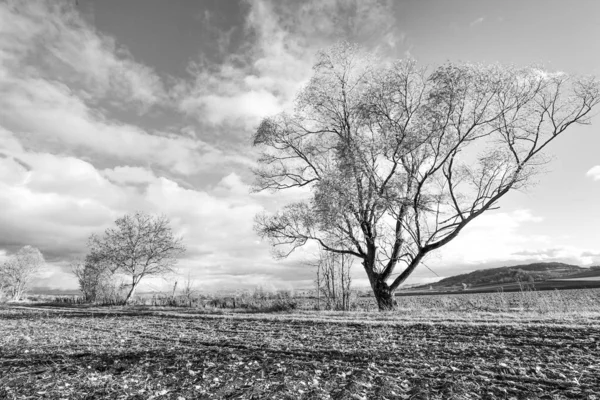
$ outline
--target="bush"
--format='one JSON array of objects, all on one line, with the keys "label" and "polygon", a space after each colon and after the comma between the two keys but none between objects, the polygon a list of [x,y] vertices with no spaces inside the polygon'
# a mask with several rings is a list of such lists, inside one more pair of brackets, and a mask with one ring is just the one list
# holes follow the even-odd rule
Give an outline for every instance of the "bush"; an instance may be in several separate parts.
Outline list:
[{"label": "bush", "polygon": [[261,311],[270,312],[288,312],[296,310],[298,307],[298,302],[293,299],[279,299],[274,301],[272,305]]}]

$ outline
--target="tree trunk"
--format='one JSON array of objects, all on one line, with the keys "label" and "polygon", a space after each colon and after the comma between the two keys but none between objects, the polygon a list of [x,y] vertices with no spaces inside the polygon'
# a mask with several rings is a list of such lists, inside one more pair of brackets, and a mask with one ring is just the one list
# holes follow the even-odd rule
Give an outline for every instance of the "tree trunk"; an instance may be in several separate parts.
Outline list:
[{"label": "tree trunk", "polygon": [[23,296],[24,290],[20,282],[18,282],[12,289],[12,294],[11,292],[12,299],[13,301],[17,301],[21,300],[22,296]]},{"label": "tree trunk", "polygon": [[128,304],[133,295],[134,295],[137,284],[134,279],[133,283],[132,281],[132,286],[128,294],[125,299],[124,304]]},{"label": "tree trunk", "polygon": [[382,274],[375,273],[373,270],[373,264],[364,260],[363,265],[369,279],[379,310],[380,311],[391,311],[395,309],[396,301],[395,303],[394,295],[395,289],[393,289],[386,283]]},{"label": "tree trunk", "polygon": [[379,311],[390,311],[394,310],[396,304],[394,297],[394,291],[391,290],[388,284],[382,281],[378,281],[374,287],[373,286],[373,291],[378,305]]}]

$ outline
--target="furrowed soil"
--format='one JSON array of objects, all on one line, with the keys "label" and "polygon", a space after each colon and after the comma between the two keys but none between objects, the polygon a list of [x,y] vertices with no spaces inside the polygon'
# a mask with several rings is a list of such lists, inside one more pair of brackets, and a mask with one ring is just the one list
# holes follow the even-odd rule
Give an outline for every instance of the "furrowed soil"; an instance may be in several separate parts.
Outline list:
[{"label": "furrowed soil", "polygon": [[577,323],[551,319],[533,322],[477,320],[411,320],[410,316],[397,315],[389,320],[362,320],[359,314],[338,314],[337,318],[300,315],[188,315],[154,311],[34,309],[0,307],[0,399],[7,399],[422,399],[600,399],[600,319],[596,317]]}]

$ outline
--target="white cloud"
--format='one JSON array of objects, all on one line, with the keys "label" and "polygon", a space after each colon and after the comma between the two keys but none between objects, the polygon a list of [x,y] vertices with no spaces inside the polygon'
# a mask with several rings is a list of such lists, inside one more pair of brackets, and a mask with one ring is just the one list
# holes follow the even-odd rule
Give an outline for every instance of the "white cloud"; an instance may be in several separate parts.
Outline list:
[{"label": "white cloud", "polygon": [[[14,251],[27,243],[40,248],[51,264],[39,282],[49,286],[61,286],[68,281],[65,271],[68,258],[86,253],[85,243],[90,234],[101,232],[121,215],[138,210],[167,214],[176,233],[183,236],[189,252],[180,264],[184,271],[190,270],[204,285],[225,284],[229,286],[296,280],[297,272],[292,264],[277,265],[271,258],[267,244],[259,242],[252,229],[254,216],[262,208],[260,196],[251,196],[239,175],[224,168],[228,165],[253,164],[246,154],[199,140],[193,128],[187,127],[182,135],[150,132],[132,124],[110,119],[108,108],[133,103],[142,112],[164,101],[164,91],[159,78],[151,69],[139,64],[111,39],[90,28],[67,3],[56,6],[48,1],[29,5],[13,2],[0,4],[0,93],[0,242],[3,250]],[[278,105],[277,90],[281,89],[280,83],[257,74],[255,79],[225,65],[209,87],[207,109],[219,123],[218,113],[227,108],[242,115],[257,115],[260,111],[275,112]],[[192,175],[219,165],[226,176],[213,188],[195,190],[160,175],[157,171]],[[236,85],[244,84],[242,92]]]},{"label": "white cloud", "polygon": [[83,20],[69,1],[48,1],[30,2],[11,1],[0,4],[0,113],[0,126],[3,136],[11,136],[27,148],[89,157],[95,160],[155,165],[175,173],[188,175],[212,167],[211,162],[230,162],[233,156],[188,134],[148,131],[137,126],[108,118],[110,108],[117,106],[120,111],[127,110],[132,103],[144,111],[167,100],[161,80],[150,68],[135,61],[125,48],[117,46],[113,39],[97,31]]},{"label": "white cloud", "polygon": [[106,169],[102,171],[102,175],[114,182],[120,184],[142,184],[149,183],[156,180],[157,178],[152,171],[141,167],[122,166],[118,166],[111,169]]},{"label": "white cloud", "polygon": [[249,2],[249,12],[246,18],[246,28],[249,37],[255,38],[253,44],[226,58],[225,62],[217,66],[208,64],[205,59],[190,66],[190,71],[196,77],[193,85],[179,87],[180,109],[189,115],[194,115],[201,121],[213,124],[236,123],[250,128],[261,119],[290,106],[296,93],[310,75],[317,51],[341,39],[346,39],[357,42],[374,40],[373,47],[395,48],[397,44],[404,44],[407,36],[398,31],[392,7],[393,2],[376,0],[343,2],[333,1],[312,1],[304,2],[259,0]]},{"label": "white cloud", "polygon": [[201,111],[203,116],[203,121],[217,125],[226,122],[231,123],[241,119],[243,124],[246,119],[255,122],[268,115],[276,114],[280,109],[280,105],[277,98],[271,93],[262,90],[260,91],[246,91],[230,95],[226,95],[206,94],[205,96],[191,97],[184,99],[181,105],[182,109],[192,113]]},{"label": "white cloud", "polygon": [[483,23],[485,19],[484,17],[480,17],[470,22],[470,27],[473,27],[479,25]]},{"label": "white cloud", "polygon": [[528,236],[521,232],[524,226],[541,222],[542,218],[534,215],[528,210],[518,210],[511,212],[495,212],[484,214],[473,221],[451,242],[447,245],[436,255],[432,255],[432,263],[450,265],[481,264],[510,259],[511,255],[528,246],[547,246],[549,238],[542,236]]},{"label": "white cloud", "polygon": [[589,266],[599,262],[600,260],[600,253],[588,249],[584,249],[572,246],[557,246],[557,247],[533,249],[534,250],[523,250],[513,254],[514,256],[518,256],[528,260],[534,261],[545,262],[558,261],[580,265]]},{"label": "white cloud", "polygon": [[496,212],[484,214],[476,219],[460,233],[457,238],[441,249],[439,253],[432,255],[427,265],[435,265],[438,273],[447,271],[441,269],[442,264],[444,268],[463,267],[471,265],[476,269],[507,263],[520,263],[557,261],[581,265],[590,265],[599,260],[590,249],[564,245],[556,245],[556,238],[543,235],[526,233],[529,227],[536,229],[532,225],[541,223],[544,219],[535,215],[529,210],[521,210],[509,212]]},{"label": "white cloud", "polygon": [[0,99],[0,114],[4,126],[11,131],[16,132],[23,142],[32,147],[47,148],[84,152],[88,154],[139,162],[148,162],[165,167],[182,174],[189,174],[205,168],[207,157],[214,159],[222,157],[221,151],[197,139],[179,134],[169,134],[165,135],[151,134],[133,125],[108,120],[89,107],[66,86],[62,84],[39,79],[17,80],[0,84],[3,95]]},{"label": "white cloud", "polygon": [[591,168],[591,169],[587,171],[586,175],[596,181],[600,180],[600,165],[599,165]]},{"label": "white cloud", "polygon": [[215,193],[219,193],[223,192],[228,193],[234,193],[240,195],[247,195],[251,190],[250,186],[243,182],[240,176],[234,172],[232,172],[221,179],[217,185],[215,189]]},{"label": "white cloud", "polygon": [[[18,75],[36,76],[41,79],[58,79],[68,84],[72,88],[78,88],[84,94],[100,97],[110,97],[112,101],[118,101],[121,106],[127,106],[132,102],[143,109],[163,101],[166,95],[161,79],[151,68],[136,62],[125,48],[117,46],[114,39],[102,34],[89,25],[73,7],[73,2],[41,0],[32,2],[9,1],[0,5],[0,56],[6,68]],[[35,54],[36,63],[41,67],[31,71],[31,54]]]},{"label": "white cloud", "polygon": [[[11,154],[0,156],[0,232],[0,242],[4,250],[15,251],[26,243],[39,248],[51,264],[43,277],[36,282],[50,287],[73,286],[75,281],[64,278],[69,258],[86,253],[86,241],[90,234],[103,232],[119,216],[138,210],[167,215],[176,234],[183,236],[188,252],[179,265],[184,277],[189,270],[201,286],[208,287],[218,284],[230,287],[263,284],[271,281],[281,288],[285,282],[310,279],[310,272],[296,267],[293,261],[278,263],[271,258],[268,243],[260,243],[253,231],[254,216],[263,209],[261,197],[249,194],[246,185],[237,174],[230,172],[211,190],[192,190],[142,167],[122,166],[98,170],[90,163],[77,158],[14,148]],[[159,280],[152,283],[156,287],[167,285],[165,281]]]}]

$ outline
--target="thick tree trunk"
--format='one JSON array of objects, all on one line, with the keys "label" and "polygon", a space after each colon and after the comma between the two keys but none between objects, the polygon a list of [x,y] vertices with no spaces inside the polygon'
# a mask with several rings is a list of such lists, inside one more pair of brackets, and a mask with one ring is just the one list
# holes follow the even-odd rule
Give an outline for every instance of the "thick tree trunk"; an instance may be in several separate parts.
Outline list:
[{"label": "thick tree trunk", "polygon": [[378,281],[374,287],[373,286],[373,291],[378,305],[379,311],[389,311],[394,310],[396,303],[394,297],[394,293],[386,283],[382,281]]},{"label": "thick tree trunk", "polygon": [[384,277],[380,274],[373,272],[373,264],[366,261],[363,261],[363,266],[368,276],[379,310],[380,311],[389,311],[394,310],[396,303],[394,297],[395,290],[390,287],[385,281]]}]

